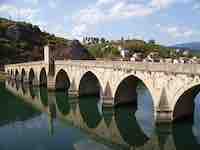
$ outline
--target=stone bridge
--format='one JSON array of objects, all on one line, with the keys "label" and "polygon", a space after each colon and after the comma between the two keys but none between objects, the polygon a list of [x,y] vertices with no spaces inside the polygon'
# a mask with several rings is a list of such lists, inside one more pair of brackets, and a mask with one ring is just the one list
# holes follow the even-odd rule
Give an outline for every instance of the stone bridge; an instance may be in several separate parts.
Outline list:
[{"label": "stone bridge", "polygon": [[121,104],[129,103],[131,102],[137,105],[138,98],[137,89],[141,82],[147,88],[152,97],[154,110],[154,114],[156,122],[170,122],[187,117],[192,115],[194,110],[194,99],[198,93],[200,88],[200,64],[179,64],[157,63],[146,63],[118,61],[72,60],[54,60],[53,52],[47,45],[44,49],[44,61],[22,63],[5,65],[5,71],[10,77],[12,79],[33,85],[47,86],[48,90],[66,90],[69,96],[78,97],[91,95],[99,97],[105,107],[112,106],[118,106]]}]

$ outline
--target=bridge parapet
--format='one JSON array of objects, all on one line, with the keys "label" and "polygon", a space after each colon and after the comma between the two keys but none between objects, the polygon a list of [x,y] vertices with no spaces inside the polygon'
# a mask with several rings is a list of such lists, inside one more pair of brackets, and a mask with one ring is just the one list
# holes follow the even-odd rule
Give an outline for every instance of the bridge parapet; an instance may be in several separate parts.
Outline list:
[{"label": "bridge parapet", "polygon": [[65,60],[63,61],[56,61],[55,64],[58,65],[65,65],[81,67],[91,67],[109,69],[120,69],[128,71],[129,70],[141,71],[160,72],[170,73],[181,74],[193,74],[200,75],[200,64],[180,64],[162,63],[153,63],[139,62],[121,61],[103,61],[85,60]]},{"label": "bridge parapet", "polygon": [[[85,60],[57,60],[56,62],[55,60],[55,65],[65,65],[81,67],[91,67],[109,69],[121,69],[127,71],[131,70],[140,71],[160,72],[170,73],[179,74],[189,74],[200,75],[200,64],[181,64],[161,63],[151,63],[123,61],[105,61]],[[16,67],[20,67],[44,65],[46,63],[43,61],[36,61],[34,62],[27,62],[23,63],[11,64],[5,65],[5,68]]]},{"label": "bridge parapet", "polygon": [[10,64],[5,65],[5,68],[14,67],[14,66],[17,67],[30,66],[31,66],[35,65],[33,66],[38,65],[43,65],[44,63],[44,61],[34,61],[32,62],[26,62],[22,63]]}]

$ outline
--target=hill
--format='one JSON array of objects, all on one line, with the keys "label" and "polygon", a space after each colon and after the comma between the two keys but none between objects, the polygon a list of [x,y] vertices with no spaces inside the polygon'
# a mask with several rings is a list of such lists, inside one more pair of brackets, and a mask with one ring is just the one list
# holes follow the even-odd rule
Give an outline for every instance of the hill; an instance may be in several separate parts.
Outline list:
[{"label": "hill", "polygon": [[30,24],[31,23],[22,22],[18,22],[10,20],[4,18],[0,18],[0,67],[4,64],[13,63],[17,63],[21,62],[32,61],[41,60],[43,57],[43,46],[49,43],[54,46],[55,53],[57,58],[62,59],[90,59],[92,58],[88,51],[79,43],[79,41],[74,40],[74,41],[58,37],[55,36],[46,32],[42,32],[38,26]]},{"label": "hill", "polygon": [[160,57],[167,58],[165,57],[170,57],[171,51],[174,51],[174,49],[166,47],[162,45],[157,44],[154,40],[151,40],[147,42],[142,40],[134,39],[130,39],[126,40],[123,38],[120,39],[122,40],[117,40],[109,41],[104,38],[90,37],[85,37],[83,41],[84,41],[85,46],[92,55],[97,58],[109,58],[107,59],[119,58],[120,56],[120,51],[118,50],[124,50],[124,49],[129,51],[129,57],[130,57],[135,53],[142,53],[144,57],[145,57],[150,54],[150,53],[155,52],[159,53]]},{"label": "hill", "polygon": [[191,43],[187,43],[177,44],[173,46],[172,47],[184,49],[188,49],[192,51],[200,51],[200,42],[189,42]]}]

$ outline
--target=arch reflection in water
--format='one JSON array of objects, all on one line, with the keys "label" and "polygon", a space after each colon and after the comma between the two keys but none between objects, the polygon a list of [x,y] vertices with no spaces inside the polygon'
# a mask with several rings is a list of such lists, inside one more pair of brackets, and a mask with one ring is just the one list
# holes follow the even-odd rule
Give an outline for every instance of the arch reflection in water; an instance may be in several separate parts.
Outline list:
[{"label": "arch reflection in water", "polygon": [[194,101],[195,102],[194,109],[194,114],[193,119],[194,117],[193,122],[193,133],[196,138],[198,142],[199,145],[200,143],[200,92],[196,97]]},{"label": "arch reflection in water", "polygon": [[[200,137],[200,106],[200,93],[198,94],[196,94],[198,91],[197,87],[195,90],[197,91],[195,93],[194,91],[194,95],[193,95],[189,97],[194,97],[190,99],[190,103],[193,103],[192,106],[194,110],[193,115],[193,121],[191,122],[192,121],[183,122],[179,122],[173,125],[173,137],[176,148],[176,150],[188,149],[192,149],[197,150],[195,149],[200,149],[200,143],[199,145]],[[187,98],[186,100],[190,98],[185,97]],[[197,95],[196,97],[194,96]],[[198,87],[199,89],[199,86]]]},{"label": "arch reflection in water", "polygon": [[21,84],[19,80],[17,80],[15,81],[16,89],[19,90],[20,84]]},{"label": "arch reflection in water", "polygon": [[93,97],[87,97],[83,98],[80,98],[79,100],[79,104],[80,112],[84,121],[90,129],[91,128],[96,128],[100,122],[102,118],[101,114],[99,110],[99,106],[98,108],[100,102],[99,98]]},{"label": "arch reflection in water", "polygon": [[29,87],[29,91],[32,98],[33,100],[36,96],[36,91],[34,87],[35,86],[30,85]]},{"label": "arch reflection in water", "polygon": [[112,120],[114,113],[114,109],[112,108],[107,107],[103,108],[103,117],[105,122],[107,126],[108,127],[109,127],[112,121]]},{"label": "arch reflection in water", "polygon": [[11,80],[11,86],[14,87],[15,83],[15,81],[13,80]]},{"label": "arch reflection in water", "polygon": [[192,128],[192,123],[188,122],[181,122],[183,123],[178,123],[173,125],[173,136],[174,142],[176,149],[177,150],[195,150],[200,149],[200,145],[198,144],[196,139],[193,133]]},{"label": "arch reflection in water", "polygon": [[115,117],[115,121],[117,125],[118,130],[119,130],[121,135],[126,143],[130,145],[130,146],[137,147],[144,145],[149,139],[142,130],[137,122],[135,115],[134,116],[135,111],[131,108],[119,108],[115,109],[115,114],[114,112]]},{"label": "arch reflection in water", "polygon": [[149,91],[143,83],[139,83],[136,90],[137,90],[137,94],[138,96],[137,101],[138,99],[137,109],[135,113],[135,117],[136,117],[138,123],[143,131],[149,138],[154,134],[155,124],[153,101],[152,96],[151,98],[151,93]]},{"label": "arch reflection in water", "polygon": [[40,96],[41,102],[45,107],[48,106],[48,89],[43,87],[40,87]]},{"label": "arch reflection in water", "polygon": [[27,93],[27,87],[26,86],[22,81],[21,84],[22,91],[24,95]]},{"label": "arch reflection in water", "polygon": [[19,80],[19,71],[17,69],[15,72],[15,80]]},{"label": "arch reflection in water", "polygon": [[178,99],[178,100],[175,105],[174,108],[173,114],[174,122],[184,121],[188,121],[189,120],[193,121],[194,112],[195,106],[195,99],[198,94],[200,90],[200,85],[196,85],[198,86],[195,86],[187,90],[183,93],[182,94]]},{"label": "arch reflection in water", "polygon": [[52,135],[54,134],[54,120],[56,117],[56,107],[54,103],[50,101],[48,107],[49,107],[49,111],[48,114],[49,112],[48,119],[48,125],[49,127],[48,126],[49,132],[49,134]]},{"label": "arch reflection in water", "polygon": [[70,106],[68,98],[65,92],[63,92],[59,91],[61,92],[56,92],[56,103],[59,110],[63,115],[67,115],[70,111]]},{"label": "arch reflection in water", "polygon": [[153,130],[155,125],[154,114],[154,105],[152,96],[149,90],[143,81],[142,81],[138,78],[132,75],[126,77],[119,85],[116,91],[115,96],[115,106],[119,106],[118,107],[123,104],[130,104],[128,105],[129,107],[131,102],[133,105],[131,106],[135,109],[137,109],[136,113],[136,117],[139,123],[143,129],[145,133],[148,133],[148,137],[150,137],[153,133],[154,132]]}]

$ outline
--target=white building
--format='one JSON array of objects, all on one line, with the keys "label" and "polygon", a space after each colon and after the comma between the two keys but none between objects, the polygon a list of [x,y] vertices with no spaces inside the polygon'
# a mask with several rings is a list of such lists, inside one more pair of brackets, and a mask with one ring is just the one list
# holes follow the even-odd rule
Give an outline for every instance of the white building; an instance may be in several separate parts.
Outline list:
[{"label": "white building", "polygon": [[142,61],[143,57],[143,54],[141,53],[134,53],[130,59],[132,61]]},{"label": "white building", "polygon": [[130,57],[129,56],[129,50],[125,49],[123,49],[120,51],[120,55],[124,58]]}]

